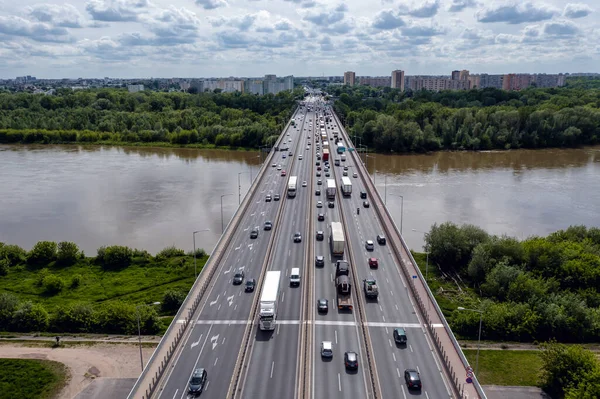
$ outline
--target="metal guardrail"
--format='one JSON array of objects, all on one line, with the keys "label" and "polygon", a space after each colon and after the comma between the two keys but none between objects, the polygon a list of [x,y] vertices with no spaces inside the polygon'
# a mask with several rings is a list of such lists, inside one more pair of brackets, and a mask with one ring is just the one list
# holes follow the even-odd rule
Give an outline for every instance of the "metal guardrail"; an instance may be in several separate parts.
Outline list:
[{"label": "metal guardrail", "polygon": [[[148,387],[143,394],[142,399],[147,399],[152,396],[181,340],[185,333],[189,323],[210,284],[224,253],[223,249],[229,246],[231,240],[233,235],[229,233],[230,227],[235,220],[236,225],[241,222],[240,213],[246,208],[247,203],[254,193],[256,189],[257,185],[252,185],[244,196],[244,199],[232,217],[227,224],[212,253],[201,270],[176,315],[167,329],[129,394],[127,399],[133,399],[139,390],[143,389],[142,384],[150,371],[152,363],[159,360],[157,358],[169,339],[171,341],[167,353],[163,357],[157,371],[148,384]],[[194,293],[197,289],[196,285],[203,279],[206,273],[209,273],[202,286],[199,293],[193,301],[182,324],[178,326],[178,322],[185,313]],[[260,179],[265,169],[269,164],[274,155],[274,151],[270,151],[257,175],[256,179]],[[288,129],[289,121],[281,135]],[[213,255],[217,253],[216,259]],[[171,334],[175,334],[174,339]],[[283,139],[280,137],[279,142]]]},{"label": "metal guardrail", "polygon": [[[445,366],[454,383],[454,387],[462,397],[464,390],[463,384],[460,383],[452,366],[449,362],[446,351],[442,345],[437,333],[430,322],[428,313],[413,283],[409,283],[411,291],[416,299],[421,312],[427,319],[427,328],[433,338],[435,338],[434,343],[438,352],[444,361]],[[427,284],[423,284],[429,297],[429,301],[434,304],[434,308],[452,342],[454,349],[457,353],[465,368],[470,367],[470,365],[463,353],[450,327],[434,297],[432,292]],[[379,215],[380,219],[384,220],[381,209],[383,209],[387,218],[392,224],[394,231],[400,238],[402,247],[409,257],[414,266],[417,274],[421,281],[425,281],[421,272],[404,239],[400,233],[386,206],[380,207],[376,206],[374,207]],[[352,151],[351,155],[357,163],[359,171],[363,179],[373,186],[372,190],[382,204],[381,197],[375,186],[370,180],[370,176],[366,170],[363,171],[364,166],[356,151]],[[402,260],[401,251],[393,245],[397,258],[401,261],[403,273],[409,282],[413,280]],[[473,378],[473,386],[481,399],[488,399],[475,375]],[[331,112],[340,127],[340,133],[345,135],[347,142],[351,143],[352,141],[340,122],[338,116],[331,107]],[[386,223],[382,224],[389,238],[391,236]]]}]

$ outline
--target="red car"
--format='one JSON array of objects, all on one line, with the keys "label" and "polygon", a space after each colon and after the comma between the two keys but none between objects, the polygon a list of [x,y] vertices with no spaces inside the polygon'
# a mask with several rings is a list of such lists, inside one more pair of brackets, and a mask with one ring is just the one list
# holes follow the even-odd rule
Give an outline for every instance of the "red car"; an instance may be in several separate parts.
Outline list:
[{"label": "red car", "polygon": [[281,171],[281,176],[286,176],[286,171],[284,170]]},{"label": "red car", "polygon": [[369,258],[368,261],[369,266],[372,268],[378,268],[378,259],[376,258]]}]

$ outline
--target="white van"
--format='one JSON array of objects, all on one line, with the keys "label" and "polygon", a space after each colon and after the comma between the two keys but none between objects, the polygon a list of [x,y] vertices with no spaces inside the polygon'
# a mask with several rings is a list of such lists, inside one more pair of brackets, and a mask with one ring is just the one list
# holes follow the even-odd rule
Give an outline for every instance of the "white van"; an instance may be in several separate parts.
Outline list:
[{"label": "white van", "polygon": [[344,162],[346,161],[346,157],[345,154],[342,154],[341,157],[341,161]]},{"label": "white van", "polygon": [[300,269],[298,268],[293,268],[291,269],[290,280],[290,285],[293,286],[299,286],[300,284]]}]

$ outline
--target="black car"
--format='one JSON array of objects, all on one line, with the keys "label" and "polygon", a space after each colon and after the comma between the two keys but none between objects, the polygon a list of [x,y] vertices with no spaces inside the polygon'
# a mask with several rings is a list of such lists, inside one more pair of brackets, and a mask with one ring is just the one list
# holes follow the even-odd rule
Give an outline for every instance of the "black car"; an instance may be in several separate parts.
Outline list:
[{"label": "black car", "polygon": [[318,179],[320,180],[317,180],[317,185],[322,185],[322,180]]},{"label": "black car", "polygon": [[334,202],[330,201],[328,203],[328,208],[334,208],[335,204]]},{"label": "black car", "polygon": [[406,332],[404,328],[395,328],[393,334],[394,341],[398,344],[406,344],[407,342],[407,337]]},{"label": "black car", "polygon": [[245,292],[253,292],[256,284],[256,280],[252,278],[247,280],[245,286]]},{"label": "black car", "polygon": [[317,231],[316,234],[316,238],[318,241],[322,241],[324,238],[324,232],[322,231]]},{"label": "black car", "polygon": [[233,284],[236,285],[241,285],[244,281],[244,271],[240,270],[241,271],[236,272],[233,278]]},{"label": "black car", "polygon": [[272,198],[272,197],[270,194],[266,196],[265,201],[267,202],[271,202]]},{"label": "black car", "polygon": [[264,224],[264,230],[271,230],[273,226],[271,221],[266,221]]},{"label": "black car", "polygon": [[405,381],[409,390],[412,389],[416,389],[420,390],[422,387],[422,385],[418,371],[413,369],[406,369],[404,373]]},{"label": "black car", "polygon": [[360,198],[362,199],[366,199],[367,197],[367,193],[365,191],[361,191],[360,194]]},{"label": "black car", "polygon": [[320,189],[316,189],[315,191],[315,195],[318,196],[322,195],[321,194],[321,190]]},{"label": "black car", "polygon": [[201,394],[206,384],[207,376],[207,371],[203,368],[197,368],[193,373],[189,382],[189,393],[193,395],[197,395]]},{"label": "black car", "polygon": [[367,201],[363,201],[363,207],[365,208],[369,208],[370,206],[369,202]]},{"label": "black car", "polygon": [[351,351],[349,351],[344,353],[344,361],[346,369],[355,370],[359,369],[358,368],[358,357],[356,353]]},{"label": "black car", "polygon": [[316,177],[321,177],[321,172],[319,171],[316,172]]},{"label": "black car", "polygon": [[256,228],[253,228],[250,234],[250,238],[252,239],[256,239],[258,236],[259,232],[259,228],[258,227],[254,227]]},{"label": "black car", "polygon": [[319,213],[318,216],[318,221],[324,221],[325,217],[326,216],[322,213]]},{"label": "black car", "polygon": [[378,244],[383,245],[387,244],[386,243],[386,239],[384,235],[382,234],[378,235],[377,236],[377,240]]},{"label": "black car", "polygon": [[317,302],[317,306],[318,312],[323,313],[327,313],[328,311],[328,300],[326,299],[319,299]]},{"label": "black car", "polygon": [[273,199],[275,200],[273,201],[278,201],[280,200],[280,196],[279,194],[275,194]]},{"label": "black car", "polygon": [[317,255],[315,259],[315,265],[318,266],[324,266],[324,256],[320,255]]},{"label": "black car", "polygon": [[297,243],[302,241],[301,233],[300,232],[297,232],[294,234],[293,241]]}]

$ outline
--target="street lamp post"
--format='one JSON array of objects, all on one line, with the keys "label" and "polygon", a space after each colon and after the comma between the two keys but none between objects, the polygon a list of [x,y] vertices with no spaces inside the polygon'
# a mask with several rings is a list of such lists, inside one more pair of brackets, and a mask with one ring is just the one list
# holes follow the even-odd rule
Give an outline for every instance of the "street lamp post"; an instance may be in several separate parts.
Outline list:
[{"label": "street lamp post", "polygon": [[239,204],[241,204],[241,188],[240,175],[246,173],[250,173],[250,186],[252,183],[252,175],[251,171],[247,172],[238,172],[238,190]]},{"label": "street lamp post", "polygon": [[477,348],[476,361],[475,374],[477,378],[478,375],[478,362],[479,356],[480,346],[482,327],[482,317],[484,312],[482,310],[472,309],[468,309],[463,307],[459,307],[456,309],[464,311],[470,311],[475,312],[480,314],[479,332],[478,335],[478,344]]},{"label": "street lamp post", "polygon": [[403,196],[398,194],[390,193],[391,196],[396,196],[401,198],[401,219],[400,232],[402,236],[403,230]]},{"label": "street lamp post", "polygon": [[[426,246],[426,273],[425,280],[427,283],[428,273],[428,264],[429,248],[430,247]],[[425,232],[414,229],[411,230],[414,232],[419,232],[417,233],[428,234]]]},{"label": "street lamp post", "polygon": [[[140,306],[145,306],[143,305],[137,305],[136,307],[137,319],[138,331],[139,349],[140,353],[141,369],[143,373],[144,367],[143,356],[142,349],[141,336],[140,315],[139,310]],[[160,302],[153,302],[152,305],[159,305],[162,303]]]},{"label": "street lamp post", "polygon": [[223,202],[222,204],[223,197],[232,195],[234,194],[225,194],[220,196],[221,206],[221,217],[222,233],[222,235],[224,231],[223,214]]},{"label": "street lamp post", "polygon": [[194,231],[193,234],[193,244],[194,258],[194,262],[195,278],[197,278],[197,274],[196,269],[197,271],[196,264],[196,251],[195,238],[195,234],[200,232],[209,231],[211,230],[207,229],[201,229],[203,230]]}]

